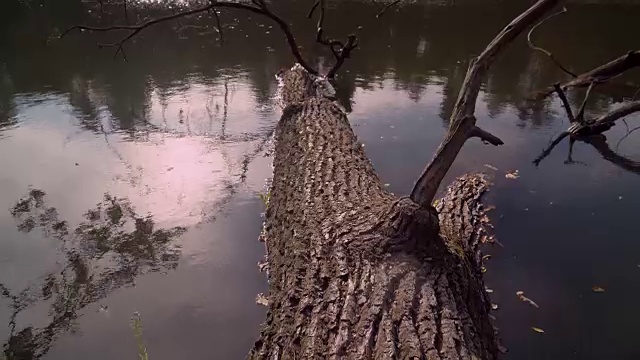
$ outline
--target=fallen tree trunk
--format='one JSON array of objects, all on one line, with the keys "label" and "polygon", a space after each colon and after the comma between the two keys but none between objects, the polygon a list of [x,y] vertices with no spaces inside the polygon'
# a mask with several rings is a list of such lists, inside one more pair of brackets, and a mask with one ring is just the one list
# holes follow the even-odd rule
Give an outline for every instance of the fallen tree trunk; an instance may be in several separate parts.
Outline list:
[{"label": "fallen tree trunk", "polygon": [[471,64],[451,118],[449,130],[431,162],[416,183],[410,198],[395,198],[381,183],[350,126],[344,110],[336,102],[317,94],[318,82],[300,67],[284,72],[282,90],[283,114],[277,126],[273,180],[268,203],[263,238],[266,242],[269,284],[268,313],[259,338],[249,356],[254,359],[308,359],[313,358],[356,359],[495,359],[498,354],[496,335],[489,318],[490,305],[483,283],[478,245],[486,234],[480,198],[487,188],[488,182],[480,175],[461,177],[449,187],[437,210],[431,205],[437,188],[465,142],[474,136],[494,145],[503,144],[500,139],[476,126],[474,111],[481,83],[498,54],[523,31],[557,4],[559,0],[540,0],[506,26]]},{"label": "fallen tree trunk", "polygon": [[313,80],[301,68],[285,73],[283,101],[288,105],[277,127],[274,172],[266,216],[265,230],[270,290],[268,315],[260,337],[251,353],[252,358],[267,359],[334,358],[338,359],[397,358],[444,359],[495,359],[497,351],[493,328],[488,317],[489,307],[479,267],[477,246],[483,234],[480,198],[488,183],[480,176],[468,176],[457,180],[449,189],[438,212],[432,206],[422,207],[407,198],[396,198],[388,192],[378,178],[350,126],[344,110],[333,101],[313,95]]}]

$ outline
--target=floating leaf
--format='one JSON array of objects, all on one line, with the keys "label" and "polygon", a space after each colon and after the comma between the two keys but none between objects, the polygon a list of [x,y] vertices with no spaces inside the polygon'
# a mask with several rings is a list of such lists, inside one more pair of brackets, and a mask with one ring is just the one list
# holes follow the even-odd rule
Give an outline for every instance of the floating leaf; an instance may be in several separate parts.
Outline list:
[{"label": "floating leaf", "polygon": [[496,209],[496,206],[492,205],[485,207],[484,210],[486,212],[488,212]]},{"label": "floating leaf", "polygon": [[481,273],[486,273],[487,271],[486,267],[482,266],[480,270],[481,270]]},{"label": "floating leaf", "polygon": [[491,259],[491,255],[489,254],[482,256],[482,261],[485,261]]},{"label": "floating leaf", "polygon": [[492,170],[497,171],[498,169],[498,168],[490,164],[484,164],[484,166]]},{"label": "floating leaf", "polygon": [[489,288],[485,288],[485,291],[488,293],[493,293],[494,291],[493,290]]},{"label": "floating leaf", "polygon": [[519,177],[519,172],[518,170],[514,170],[512,171],[508,171],[505,175],[506,178],[509,179],[518,179]]},{"label": "floating leaf", "polygon": [[268,262],[265,260],[259,261],[257,265],[260,272],[263,272],[268,269]]},{"label": "floating leaf", "polygon": [[494,303],[491,304],[491,309],[494,310],[498,310],[498,305]]},{"label": "floating leaf", "polygon": [[532,330],[538,333],[544,333],[546,332],[542,329],[537,327],[531,327]]},{"label": "floating leaf", "polygon": [[593,286],[592,289],[593,292],[598,293],[604,293],[605,291],[605,289],[599,286]]},{"label": "floating leaf", "polygon": [[256,298],[256,303],[264,306],[268,306],[269,302],[268,298],[262,293],[259,293]]},{"label": "floating leaf", "polygon": [[539,308],[538,304],[529,298],[525,296],[523,291],[517,291],[516,294],[520,300],[524,301],[537,308]]}]

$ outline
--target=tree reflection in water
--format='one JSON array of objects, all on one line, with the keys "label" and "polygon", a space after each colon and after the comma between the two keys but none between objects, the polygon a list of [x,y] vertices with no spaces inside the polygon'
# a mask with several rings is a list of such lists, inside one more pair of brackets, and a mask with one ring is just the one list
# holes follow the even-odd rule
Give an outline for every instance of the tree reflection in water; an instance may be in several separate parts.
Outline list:
[{"label": "tree reflection in water", "polygon": [[[186,228],[157,229],[151,216],[141,216],[137,214],[127,200],[105,194],[103,201],[85,213],[83,220],[75,229],[71,229],[67,221],[61,220],[55,207],[47,205],[45,192],[33,188],[26,197],[18,201],[10,211],[12,215],[18,222],[17,227],[19,231],[27,233],[38,230],[47,238],[55,240],[64,256],[63,269],[47,275],[37,284],[16,293],[0,283],[0,296],[7,298],[11,303],[12,312],[9,323],[10,337],[3,346],[3,352],[7,360],[19,360],[38,359],[48,351],[57,335],[66,331],[74,331],[81,309],[108,296],[113,290],[132,284],[138,276],[149,272],[166,271],[176,268],[182,251],[175,240],[185,232]],[[34,305],[45,303],[49,306],[49,323],[44,327],[27,326],[21,329],[17,326],[17,316]]]}]

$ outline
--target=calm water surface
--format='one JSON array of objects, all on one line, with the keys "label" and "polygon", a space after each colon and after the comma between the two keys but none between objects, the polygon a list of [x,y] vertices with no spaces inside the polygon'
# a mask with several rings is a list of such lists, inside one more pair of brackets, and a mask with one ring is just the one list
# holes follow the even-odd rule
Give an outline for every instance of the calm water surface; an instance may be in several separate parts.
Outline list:
[{"label": "calm water surface", "polygon": [[[10,0],[0,5],[0,279],[0,344],[21,359],[135,358],[138,347],[129,322],[135,311],[140,313],[150,359],[242,359],[256,338],[266,310],[255,303],[256,294],[267,291],[266,279],[256,266],[265,253],[258,239],[266,180],[271,176],[269,140],[279,115],[274,74],[292,61],[282,35],[266,20],[234,12],[222,12],[226,45],[220,47],[210,21],[184,21],[148,30],[126,48],[127,63],[95,45],[106,37],[78,33],[61,41],[55,36],[68,25],[81,22],[106,23],[123,20],[119,8],[109,8],[104,16],[86,15],[91,6],[70,0],[27,9]],[[508,359],[640,359],[636,330],[640,317],[640,245],[635,214],[640,213],[639,164],[606,161],[590,144],[576,143],[571,162],[567,162],[568,143],[561,144],[538,168],[531,163],[553,136],[568,126],[558,101],[526,102],[525,96],[564,77],[520,38],[496,65],[485,84],[477,108],[478,123],[507,142],[497,149],[473,140],[466,145],[449,174],[449,180],[467,171],[486,171],[496,183],[488,198],[500,243],[486,250],[493,255],[485,279],[499,310],[494,313]],[[338,79],[339,94],[355,130],[384,182],[396,193],[405,195],[441,140],[470,58],[478,54],[495,33],[527,5],[527,1],[424,2],[397,8],[376,20],[379,7],[367,1],[344,1],[331,4],[328,31],[339,36],[357,30],[362,43]],[[638,47],[633,25],[640,16],[640,6],[630,3],[570,2],[569,13],[548,23],[534,36],[577,73]],[[325,55],[312,44],[314,24],[304,17],[309,2],[288,0],[278,3],[278,13],[290,20],[307,56],[321,64]],[[640,82],[639,74],[632,72],[594,94],[588,110],[593,117],[632,97]],[[640,161],[640,134],[618,143],[628,130],[622,122],[607,134],[609,146],[622,156]],[[520,289],[540,306],[536,309],[516,298]],[[154,14],[156,10],[130,10],[134,19]],[[506,171],[518,169],[521,176],[516,180],[505,179]],[[568,94],[576,107],[580,104],[583,91]],[[640,125],[640,116],[629,116],[628,126]],[[593,293],[592,286],[603,286],[605,293]],[[544,335],[531,331],[532,326],[544,329]]]}]

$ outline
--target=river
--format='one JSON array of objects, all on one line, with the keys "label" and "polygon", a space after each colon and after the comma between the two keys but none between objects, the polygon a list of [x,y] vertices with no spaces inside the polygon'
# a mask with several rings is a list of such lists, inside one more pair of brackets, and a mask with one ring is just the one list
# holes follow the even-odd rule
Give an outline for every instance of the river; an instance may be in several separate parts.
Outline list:
[{"label": "river", "polygon": [[[220,43],[211,19],[187,20],[147,29],[125,47],[126,61],[112,49],[99,49],[96,44],[112,36],[83,33],[57,38],[64,29],[76,23],[104,24],[124,21],[120,5],[100,13],[96,4],[68,0],[25,5],[11,0],[0,5],[0,323],[0,343],[18,359],[124,359],[137,357],[138,347],[131,317],[140,314],[143,342],[151,359],[243,359],[257,338],[266,310],[255,302],[258,294],[267,292],[266,276],[257,269],[265,250],[259,240],[266,184],[271,174],[270,138],[278,118],[276,73],[293,62],[283,36],[270,20],[222,9],[224,44]],[[487,262],[486,284],[498,309],[493,312],[507,359],[638,359],[637,330],[640,314],[636,301],[640,294],[640,226],[633,220],[640,211],[640,151],[640,132],[624,135],[640,123],[640,116],[630,116],[607,133],[608,145],[631,162],[609,161],[588,144],[577,142],[569,160],[567,143],[562,143],[537,167],[532,162],[554,136],[568,127],[568,120],[555,96],[543,101],[526,100],[532,92],[567,78],[545,57],[530,50],[522,36],[502,56],[483,85],[476,111],[479,125],[506,141],[500,148],[472,141],[465,145],[444,183],[468,171],[485,171],[495,184],[487,198],[499,243],[484,249],[493,257]],[[361,44],[341,71],[335,87],[354,128],[383,181],[398,195],[406,195],[442,138],[470,59],[480,52],[497,31],[527,6],[528,1],[419,1],[397,6],[376,19],[381,3],[348,0],[330,2],[325,31],[338,38],[355,31]],[[639,47],[634,28],[640,13],[638,2],[569,1],[567,13],[550,21],[535,32],[534,39],[575,72],[582,72]],[[331,59],[314,44],[315,23],[305,17],[308,1],[282,0],[275,9],[290,22],[305,55],[321,64]],[[596,88],[587,107],[588,116],[597,116],[632,98],[640,83],[640,73],[632,71],[616,80],[615,86]],[[129,8],[130,22],[162,11],[144,4]],[[568,93],[574,108],[579,107],[585,90]],[[520,300],[515,292],[524,291],[539,307]],[[517,180],[504,176],[518,169]]]}]

